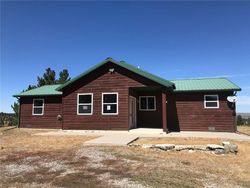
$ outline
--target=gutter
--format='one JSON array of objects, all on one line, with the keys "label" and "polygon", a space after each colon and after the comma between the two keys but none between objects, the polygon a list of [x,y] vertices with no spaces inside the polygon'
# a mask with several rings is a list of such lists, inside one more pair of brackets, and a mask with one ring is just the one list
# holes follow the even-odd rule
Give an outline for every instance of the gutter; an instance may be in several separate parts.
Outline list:
[{"label": "gutter", "polygon": [[220,92],[235,91],[241,91],[241,88],[237,89],[215,89],[201,90],[173,90],[175,94],[176,93],[184,93],[199,92]]}]

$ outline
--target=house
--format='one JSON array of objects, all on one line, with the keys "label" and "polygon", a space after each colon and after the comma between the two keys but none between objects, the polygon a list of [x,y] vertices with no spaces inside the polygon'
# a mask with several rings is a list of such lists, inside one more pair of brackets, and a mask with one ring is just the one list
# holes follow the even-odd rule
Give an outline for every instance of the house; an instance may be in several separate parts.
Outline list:
[{"label": "house", "polygon": [[190,79],[186,80],[167,80],[142,70],[123,61],[118,62],[109,57],[102,62],[71,80],[61,85],[48,85],[23,92],[14,96],[20,99],[20,128],[41,128],[74,129],[109,130],[128,130],[140,127],[147,128],[161,128],[165,131],[225,131],[232,132],[236,131],[235,116],[235,104],[227,101],[228,96],[236,95],[236,92],[241,90],[238,86],[225,78]]}]

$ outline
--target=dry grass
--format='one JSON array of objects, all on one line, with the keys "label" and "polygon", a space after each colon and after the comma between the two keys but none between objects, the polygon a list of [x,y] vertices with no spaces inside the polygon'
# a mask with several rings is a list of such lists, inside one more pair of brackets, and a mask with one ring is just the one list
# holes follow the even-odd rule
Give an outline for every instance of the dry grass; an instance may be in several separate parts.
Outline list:
[{"label": "dry grass", "polygon": [[72,148],[78,148],[84,144],[82,143],[97,137],[91,136],[42,136],[32,135],[36,133],[47,132],[48,130],[26,129],[21,129],[15,128],[17,129],[12,129],[7,131],[3,131],[2,134],[3,134],[0,138],[0,148],[4,148],[4,151],[7,152],[13,150],[13,149],[35,151],[41,151],[58,150]]},{"label": "dry grass", "polygon": [[[214,184],[223,185],[223,187],[230,187],[230,185],[236,186],[237,185],[244,187],[250,187],[250,142],[244,141],[230,141],[233,143],[238,145],[239,151],[237,155],[232,154],[226,155],[216,155],[211,153],[197,152],[191,153],[183,151],[184,152],[179,152],[171,151],[169,152],[152,150],[152,149],[131,148],[125,151],[121,150],[115,152],[118,154],[133,159],[142,157],[142,159],[140,160],[147,159],[147,160],[152,159],[158,165],[158,169],[162,169],[160,170],[169,175],[165,177],[166,181],[170,181],[169,176],[175,178],[176,172],[181,178],[181,176],[197,183],[201,181],[207,180],[211,180]],[[141,144],[154,144],[161,143],[184,144],[220,144],[222,140],[218,139],[205,139],[185,138],[187,139],[179,138],[143,138],[136,141],[136,143]],[[144,174],[144,176],[147,177],[148,173]],[[158,187],[165,186],[160,184]],[[198,188],[201,185],[197,184]],[[196,177],[198,174],[198,178]]]},{"label": "dry grass", "polygon": [[[186,152],[169,152],[158,150],[146,149],[127,147],[85,147],[82,143],[94,137],[78,136],[33,136],[34,133],[43,132],[47,130],[14,129],[7,131],[2,131],[3,135],[0,135],[0,153],[0,187],[92,187],[125,187],[136,188],[145,186],[154,187],[202,187],[206,186],[223,187],[250,187],[250,142],[232,142],[238,145],[240,152],[236,155],[231,154],[227,155],[217,155],[210,153],[196,152],[192,153]],[[138,143],[146,143],[150,144],[155,143],[192,144],[220,143],[220,139],[200,139],[166,138],[153,139],[151,138],[145,138],[135,141]]]},{"label": "dry grass", "polygon": [[250,126],[238,126],[237,129],[238,132],[243,133],[249,135],[250,135]]}]

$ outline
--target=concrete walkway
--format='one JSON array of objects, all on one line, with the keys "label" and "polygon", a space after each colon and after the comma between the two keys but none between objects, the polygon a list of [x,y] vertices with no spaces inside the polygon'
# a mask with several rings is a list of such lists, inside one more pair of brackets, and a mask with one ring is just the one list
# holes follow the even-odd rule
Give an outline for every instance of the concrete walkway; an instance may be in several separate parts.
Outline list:
[{"label": "concrete walkway", "polygon": [[246,140],[246,141],[250,141],[250,136],[243,134],[238,133],[222,132],[208,132],[190,131],[180,131],[182,132],[178,132],[170,133],[169,132],[168,137],[179,137],[183,138],[187,137],[200,138],[212,138],[227,139],[243,141]]},{"label": "concrete walkway", "polygon": [[96,144],[107,145],[125,145],[130,142],[139,137],[165,137],[172,138],[170,137],[191,138],[215,138],[232,140],[245,141],[250,141],[250,136],[244,135],[244,134],[224,132],[206,132],[192,131],[188,131],[174,132],[166,134],[167,133],[162,132],[162,129],[133,129],[135,130],[125,131],[114,131],[92,130],[54,130],[43,133],[37,133],[34,135],[50,135],[55,136],[66,135],[70,135],[101,136],[97,138],[89,141],[86,143],[90,145]]},{"label": "concrete walkway", "polygon": [[118,134],[115,134],[113,135],[105,135],[92,140],[90,140],[84,143],[84,145],[101,145],[118,146],[125,146],[137,139],[139,137],[136,135]]}]

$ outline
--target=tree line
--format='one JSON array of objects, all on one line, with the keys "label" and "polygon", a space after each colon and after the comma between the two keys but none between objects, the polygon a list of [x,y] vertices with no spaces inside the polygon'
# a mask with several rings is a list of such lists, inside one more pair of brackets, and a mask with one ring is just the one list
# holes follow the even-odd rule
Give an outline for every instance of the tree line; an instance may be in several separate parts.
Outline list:
[{"label": "tree line", "polygon": [[245,125],[250,126],[250,117],[248,118],[244,118],[240,115],[238,115],[237,118],[237,125],[242,126],[240,125]]},{"label": "tree line", "polygon": [[[28,85],[27,89],[22,90],[25,91],[26,91],[40,87],[46,85],[60,84],[64,84],[65,83],[71,79],[69,75],[69,73],[67,69],[63,69],[63,70],[59,72],[59,74],[58,78],[57,78],[55,70],[50,69],[52,68],[47,68],[42,76],[38,76],[37,79],[37,83],[35,84]],[[0,115],[0,126],[7,126],[11,125],[16,126],[18,125],[19,107],[19,103],[18,102],[14,102],[14,104],[10,106],[14,112],[13,114],[11,113],[5,113],[1,112]]]}]

